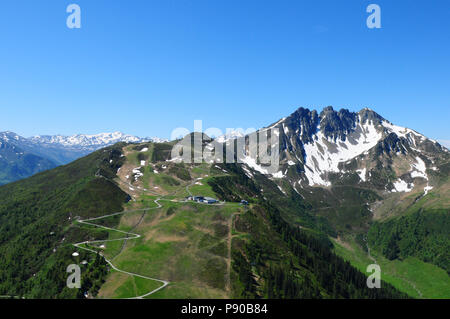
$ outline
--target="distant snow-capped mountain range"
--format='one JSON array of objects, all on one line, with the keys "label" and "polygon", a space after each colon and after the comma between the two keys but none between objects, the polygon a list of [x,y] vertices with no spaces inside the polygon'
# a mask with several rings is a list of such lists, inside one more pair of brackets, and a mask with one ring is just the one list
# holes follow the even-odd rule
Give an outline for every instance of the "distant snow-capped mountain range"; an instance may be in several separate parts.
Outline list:
[{"label": "distant snow-capped mountain range", "polygon": [[70,136],[58,135],[40,135],[29,138],[30,141],[40,144],[56,144],[68,147],[79,147],[83,148],[88,147],[88,148],[95,147],[93,148],[108,146],[120,142],[140,143],[149,141],[158,143],[168,141],[157,137],[147,137],[143,138],[118,132],[114,132],[112,133],[101,133],[92,135],[80,134]]},{"label": "distant snow-capped mountain range", "polygon": [[39,135],[28,138],[25,138],[13,132],[7,131],[5,132],[0,132],[0,141],[9,142],[19,147],[23,144],[48,145],[58,146],[66,148],[85,149],[90,151],[114,144],[118,142],[123,142],[138,143],[149,142],[149,141],[158,143],[168,141],[157,137],[147,137],[143,138],[118,132],[108,133],[102,133],[90,135],[86,134],[78,134],[69,136],[61,135]]},{"label": "distant snow-capped mountain range", "polygon": [[49,135],[35,136],[28,138],[23,137],[13,132],[8,131],[4,132],[0,132],[0,185],[23,178],[44,170],[68,163],[99,149],[120,142],[139,143],[150,142],[160,143],[168,140],[155,137],[147,137],[143,138],[118,132],[94,134],[93,135],[79,134],[70,136],[58,135]]}]

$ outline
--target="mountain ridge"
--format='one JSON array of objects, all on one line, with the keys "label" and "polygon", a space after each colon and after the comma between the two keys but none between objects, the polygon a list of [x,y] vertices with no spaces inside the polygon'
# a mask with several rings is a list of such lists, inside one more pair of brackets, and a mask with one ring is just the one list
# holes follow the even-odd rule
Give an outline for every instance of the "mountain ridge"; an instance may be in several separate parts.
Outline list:
[{"label": "mountain ridge", "polygon": [[[97,150],[120,142],[135,143],[152,142],[159,143],[166,142],[167,140],[155,137],[151,138],[150,137],[142,138],[120,132],[92,134],[78,134],[70,136],[58,135],[49,135],[35,136],[28,138],[23,137],[11,131],[0,132],[0,144],[9,145],[17,150],[16,156],[26,155],[29,161],[19,161],[19,157],[14,161],[2,161],[0,168],[1,179],[0,184],[4,184],[15,181],[56,166],[66,164]],[[7,157],[6,147],[0,148],[0,160]]]},{"label": "mountain ridge", "polygon": [[36,173],[56,167],[56,163],[50,160],[34,154],[29,153],[8,142],[2,141],[0,139],[0,185],[15,181],[35,174]]},{"label": "mountain ridge", "polygon": [[[449,151],[437,142],[411,129],[394,125],[371,109],[365,108],[357,112],[351,112],[346,109],[336,111],[329,105],[320,112],[301,107],[287,117],[283,118],[271,125],[258,131],[263,132],[273,128],[278,128],[280,144],[280,162],[282,169],[276,172],[268,172],[275,177],[281,177],[286,176],[291,166],[295,166],[299,178],[296,182],[306,183],[310,186],[331,186],[330,182],[325,175],[332,173],[341,173],[345,171],[345,164],[358,157],[364,157],[368,160],[377,156],[391,158],[401,154],[409,154],[415,158],[420,157],[425,157],[426,169],[433,169],[434,157],[444,154],[448,155]],[[423,172],[422,158],[415,163],[411,163],[411,173],[420,166]],[[262,173],[266,172],[264,166],[256,164],[248,165]],[[245,152],[250,153],[248,142]],[[365,175],[361,180],[369,178]]]},{"label": "mountain ridge", "polygon": [[167,142],[168,140],[155,137],[148,137],[142,138],[132,135],[122,133],[122,132],[117,131],[110,133],[86,134],[78,134],[66,136],[67,135],[38,135],[28,138],[33,142],[41,144],[57,144],[69,147],[75,147],[106,146],[114,144],[118,142],[140,143],[152,141],[157,143],[162,142]]}]

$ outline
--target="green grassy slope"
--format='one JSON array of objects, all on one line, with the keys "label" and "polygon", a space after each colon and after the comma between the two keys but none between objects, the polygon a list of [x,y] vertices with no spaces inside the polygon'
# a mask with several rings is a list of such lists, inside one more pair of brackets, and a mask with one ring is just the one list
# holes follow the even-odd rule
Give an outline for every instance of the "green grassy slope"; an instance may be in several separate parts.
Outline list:
[{"label": "green grassy slope", "polygon": [[[449,298],[450,294],[450,282],[449,277],[443,269],[429,263],[426,263],[414,257],[408,257],[402,260],[389,260],[377,252],[372,250],[371,254],[381,269],[381,278],[395,287],[400,290],[415,298]],[[347,238],[346,244],[336,241],[334,243],[336,253],[350,262],[361,271],[365,272],[368,265],[373,264],[374,260],[370,259],[366,251],[363,250],[360,245],[353,240]]]}]

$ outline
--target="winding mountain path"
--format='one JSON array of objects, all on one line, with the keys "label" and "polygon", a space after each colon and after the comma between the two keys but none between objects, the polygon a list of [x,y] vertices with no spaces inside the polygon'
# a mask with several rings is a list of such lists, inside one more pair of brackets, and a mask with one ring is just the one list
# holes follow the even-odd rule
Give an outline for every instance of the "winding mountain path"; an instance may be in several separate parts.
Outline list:
[{"label": "winding mountain path", "polygon": [[[121,215],[133,212],[144,211],[144,213],[149,210],[162,208],[163,206],[159,203],[160,197],[153,201],[157,204],[157,207],[126,211],[83,220],[78,220],[79,223],[88,225],[125,234],[127,236],[121,238],[105,240],[101,240],[85,241],[74,244],[72,244],[76,247],[93,253],[98,253],[94,250],[82,246],[84,245],[125,240],[126,241],[130,239],[136,239],[141,237],[141,235],[135,233],[119,230],[104,226],[91,223],[93,221],[102,219],[118,215]],[[108,259],[101,253],[100,254],[111,267],[114,270],[128,275],[137,277],[162,283],[160,287],[140,296],[134,297],[128,299],[142,299],[152,294],[153,294],[169,285],[169,282],[164,280],[150,277],[130,272],[125,271],[118,268]]]},{"label": "winding mountain path", "polygon": [[[127,236],[115,239],[85,241],[73,244],[77,248],[82,249],[97,254],[97,251],[82,246],[85,245],[117,241],[124,241],[119,253],[114,256],[111,260],[107,259],[100,251],[100,254],[111,267],[114,270],[128,275],[159,282],[163,285],[143,295],[127,299],[142,299],[159,291],[165,288],[171,282],[160,279],[150,277],[122,270],[116,267],[112,262],[120,253],[124,249],[125,245],[128,240],[140,238],[142,235],[131,232],[133,230],[141,223],[146,213],[150,210],[159,209],[163,207],[159,201],[164,201],[160,194],[153,192],[153,191],[137,187],[138,191],[144,194],[147,193],[158,196],[154,201],[157,207],[145,208],[126,211],[114,213],[84,220],[78,219],[79,223],[121,233]],[[141,210],[143,214],[137,224],[128,232],[92,223],[94,221],[114,216],[135,212],[140,212]],[[195,184],[200,179],[196,178],[190,183],[186,185],[186,190],[189,195],[193,196],[189,188]],[[119,179],[119,183],[124,184],[128,187],[137,188],[129,183]],[[216,204],[207,204],[213,206],[220,206],[225,204],[225,202],[220,202]],[[97,171],[95,175],[97,177],[103,177]],[[169,195],[174,194],[178,191],[176,190]],[[204,204],[206,203],[196,203],[199,204]]]}]

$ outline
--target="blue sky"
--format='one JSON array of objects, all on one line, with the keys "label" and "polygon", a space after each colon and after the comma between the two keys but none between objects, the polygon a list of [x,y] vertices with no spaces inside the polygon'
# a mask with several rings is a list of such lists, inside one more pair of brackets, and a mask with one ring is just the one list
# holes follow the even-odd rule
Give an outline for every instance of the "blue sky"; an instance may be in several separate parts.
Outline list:
[{"label": "blue sky", "polygon": [[[395,124],[410,127],[432,138],[450,140],[449,118],[450,112],[450,1],[356,0],[335,1],[267,0],[113,0],[28,0],[2,1],[0,13],[0,104],[1,110],[0,131],[11,130],[21,135],[93,133],[117,131],[143,136],[169,137],[172,130],[177,127],[192,129],[194,119],[203,120],[203,127],[234,128],[262,127],[288,115],[301,106],[318,109],[331,105],[356,111],[364,107],[370,107]],[[77,3],[82,9],[82,28],[77,31],[66,27],[66,7],[71,3]],[[366,28],[366,8],[371,2],[381,6],[382,29]]]}]

